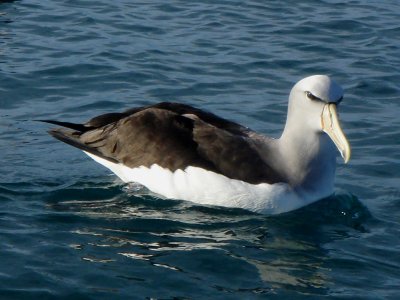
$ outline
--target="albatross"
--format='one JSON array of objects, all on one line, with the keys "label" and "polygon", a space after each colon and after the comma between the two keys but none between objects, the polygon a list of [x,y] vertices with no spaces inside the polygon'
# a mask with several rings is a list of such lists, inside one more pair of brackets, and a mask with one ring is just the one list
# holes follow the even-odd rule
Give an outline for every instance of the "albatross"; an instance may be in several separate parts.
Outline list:
[{"label": "albatross", "polygon": [[104,114],[93,118],[86,123],[80,124],[50,120],[41,120],[61,127],[48,131],[53,137],[82,150],[97,162],[108,168],[125,182],[135,182],[164,197],[191,201],[203,205],[215,205],[227,207],[236,207],[264,214],[278,214],[294,210],[333,194],[337,148],[346,163],[349,161],[351,152],[349,144],[342,130],[338,119],[337,108],[343,98],[343,90],[336,82],[326,75],[314,75],[303,79],[296,83],[290,92],[286,123],[281,137],[277,139],[271,138],[209,112],[184,104],[166,102],[130,109],[124,112]]}]

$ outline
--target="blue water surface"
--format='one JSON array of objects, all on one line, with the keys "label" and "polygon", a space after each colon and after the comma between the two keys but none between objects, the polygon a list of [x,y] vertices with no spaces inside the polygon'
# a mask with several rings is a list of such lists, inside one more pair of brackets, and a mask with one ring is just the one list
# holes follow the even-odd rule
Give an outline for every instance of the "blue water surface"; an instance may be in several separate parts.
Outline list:
[{"label": "blue water surface", "polygon": [[[321,299],[398,299],[400,288],[400,100],[400,3],[396,1],[341,1],[337,0],[277,1],[155,1],[21,0],[17,1],[0,1],[0,299]],[[34,121],[40,119],[56,119],[81,122],[99,114],[162,101],[176,101],[194,105],[278,138],[285,122],[288,93],[295,82],[309,74],[330,74],[345,88],[345,97],[340,109],[343,126],[351,144],[353,156],[348,166],[338,159],[336,195],[299,210],[278,216],[263,216],[243,210],[201,206],[183,201],[161,199],[144,193],[139,186],[125,184],[79,151],[55,140],[46,134],[47,125]]]}]

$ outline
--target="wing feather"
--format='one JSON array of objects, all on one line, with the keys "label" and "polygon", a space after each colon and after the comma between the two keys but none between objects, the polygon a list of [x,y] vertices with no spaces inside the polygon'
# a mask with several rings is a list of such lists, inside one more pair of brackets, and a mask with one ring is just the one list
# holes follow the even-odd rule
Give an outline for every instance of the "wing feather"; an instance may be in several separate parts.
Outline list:
[{"label": "wing feather", "polygon": [[[264,182],[269,183],[274,183],[282,181],[278,173],[266,164],[252,145],[249,135],[250,130],[236,123],[220,118],[215,115],[187,105],[164,102],[153,106],[132,109],[122,113],[107,114],[99,116],[80,126],[68,126],[74,128],[85,128],[81,131],[64,129],[54,129],[49,132],[56,138],[78,148],[111,161],[121,163],[132,168],[156,164],[173,171],[191,166],[204,168],[214,172],[220,173],[230,178],[241,180],[255,184]],[[50,123],[62,125],[62,122],[53,121]]]}]

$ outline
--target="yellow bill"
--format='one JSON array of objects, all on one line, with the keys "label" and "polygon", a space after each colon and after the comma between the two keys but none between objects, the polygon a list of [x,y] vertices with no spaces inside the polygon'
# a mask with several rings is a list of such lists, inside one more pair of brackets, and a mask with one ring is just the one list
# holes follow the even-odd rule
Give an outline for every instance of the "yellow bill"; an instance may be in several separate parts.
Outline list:
[{"label": "yellow bill", "polygon": [[346,164],[349,160],[351,155],[351,151],[349,143],[340,126],[337,114],[336,108],[336,104],[332,103],[329,103],[324,106],[323,111],[321,117],[322,130],[330,137],[338,149]]}]

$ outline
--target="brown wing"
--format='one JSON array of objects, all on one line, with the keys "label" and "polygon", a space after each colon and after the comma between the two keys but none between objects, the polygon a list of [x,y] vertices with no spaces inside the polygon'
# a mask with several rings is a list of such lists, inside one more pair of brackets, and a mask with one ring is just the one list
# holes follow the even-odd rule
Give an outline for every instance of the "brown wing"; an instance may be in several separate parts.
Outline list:
[{"label": "brown wing", "polygon": [[[108,114],[97,117],[84,124],[84,130],[76,130],[56,129],[49,132],[55,137],[74,146],[114,162],[122,163],[129,167],[149,166],[157,164],[172,171],[190,166],[201,167],[224,175],[233,179],[237,179],[252,183],[274,183],[282,181],[279,175],[265,163],[253,148],[247,135],[248,129],[235,123],[186,105],[167,103],[161,103],[157,105],[132,110],[119,114]],[[50,121],[64,126],[68,123]]]},{"label": "brown wing", "polygon": [[169,102],[162,102],[157,104],[148,106],[130,109],[124,112],[120,113],[109,113],[98,116],[93,118],[83,125],[85,129],[92,129],[101,127],[111,123],[113,123],[129,116],[148,109],[151,108],[156,108],[166,110],[175,113],[179,115],[194,115],[205,122],[210,124],[214,126],[225,130],[234,134],[241,135],[246,135],[246,133],[249,129],[236,123],[217,116],[217,115],[185,104]]}]

